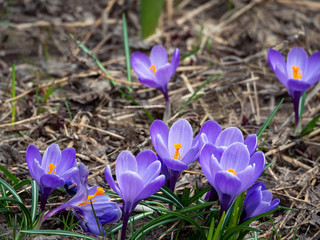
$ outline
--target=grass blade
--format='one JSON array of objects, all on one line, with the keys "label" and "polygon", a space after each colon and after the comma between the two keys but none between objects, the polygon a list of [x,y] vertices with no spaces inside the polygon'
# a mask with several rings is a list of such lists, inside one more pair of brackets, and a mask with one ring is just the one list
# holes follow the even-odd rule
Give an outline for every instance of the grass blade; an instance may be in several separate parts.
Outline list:
[{"label": "grass blade", "polygon": [[302,137],[307,135],[311,133],[314,129],[317,123],[320,118],[320,114],[319,113],[316,117],[311,120],[301,132],[300,135]]},{"label": "grass blade", "polygon": [[32,201],[31,206],[31,214],[32,222],[34,223],[36,219],[37,213],[39,193],[39,191],[37,183],[33,180],[31,182]]},{"label": "grass blade", "polygon": [[222,238],[220,238],[222,226],[225,219],[225,212],[223,212],[223,213],[216,229],[214,234],[212,238],[212,240],[217,240]]},{"label": "grass blade", "polygon": [[[15,82],[15,64],[12,64],[12,98],[15,98],[16,97],[15,86],[16,85]],[[12,123],[14,123],[15,122],[16,104],[15,100],[13,100],[12,103]],[[13,124],[12,127],[14,126]]]},{"label": "grass blade", "polygon": [[302,118],[302,117],[304,109],[306,94],[306,90],[301,97],[299,101],[299,118],[301,122]]},{"label": "grass blade", "polygon": [[78,239],[82,239],[95,240],[95,238],[77,233],[63,230],[21,230],[22,233],[29,234],[34,234],[51,235],[56,235],[63,236],[76,237]]},{"label": "grass blade", "polygon": [[21,180],[18,178],[13,174],[5,167],[1,165],[0,166],[0,170],[11,180],[13,184],[16,184]]},{"label": "grass blade", "polygon": [[[131,82],[131,71],[130,56],[129,41],[127,25],[126,16],[123,12],[122,16],[123,24],[123,36],[124,44],[125,56],[126,62],[127,78],[128,82]],[[132,89],[131,86],[127,86],[128,89],[130,93],[132,93]]]},{"label": "grass blade", "polygon": [[67,100],[65,100],[65,105],[67,109],[69,116],[69,117],[72,122],[73,119],[72,114],[69,107]]},{"label": "grass blade", "polygon": [[140,0],[140,15],[141,31],[142,37],[143,39],[155,33],[156,29],[158,25],[158,21],[161,14],[164,2],[164,0],[158,0],[154,1],[150,0]]},{"label": "grass blade", "polygon": [[282,104],[284,100],[284,97],[277,106],[269,116],[268,118],[259,130],[256,135],[257,135],[258,140],[260,139],[263,133],[266,129],[279,109]]}]

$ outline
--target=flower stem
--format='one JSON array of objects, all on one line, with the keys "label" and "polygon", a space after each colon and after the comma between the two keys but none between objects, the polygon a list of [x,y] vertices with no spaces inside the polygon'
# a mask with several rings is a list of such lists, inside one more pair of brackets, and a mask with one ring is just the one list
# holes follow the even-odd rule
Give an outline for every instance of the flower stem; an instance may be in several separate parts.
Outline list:
[{"label": "flower stem", "polygon": [[121,233],[121,240],[125,240],[126,230],[130,214],[125,211],[123,213],[123,221]]},{"label": "flower stem", "polygon": [[41,203],[40,208],[42,212],[44,212],[48,197],[48,195],[46,194],[41,194]]},{"label": "flower stem", "polygon": [[163,92],[166,103],[166,106],[163,119],[164,122],[168,120],[170,117],[170,103],[168,93],[164,93]]}]

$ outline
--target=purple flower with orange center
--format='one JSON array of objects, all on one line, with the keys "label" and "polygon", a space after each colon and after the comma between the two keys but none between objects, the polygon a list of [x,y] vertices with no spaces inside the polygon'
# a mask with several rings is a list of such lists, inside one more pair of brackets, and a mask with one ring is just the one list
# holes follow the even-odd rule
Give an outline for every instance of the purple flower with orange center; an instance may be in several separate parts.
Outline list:
[{"label": "purple flower with orange center", "polygon": [[273,49],[269,49],[268,54],[268,61],[271,68],[279,80],[287,89],[292,98],[294,106],[295,116],[295,124],[297,128],[299,121],[299,102],[302,95],[307,90],[313,85],[319,81],[320,77],[320,52],[316,52],[308,58],[308,56],[304,49],[299,47],[293,47],[289,52],[287,58],[287,63],[279,51]]},{"label": "purple flower with orange center", "polygon": [[195,161],[198,153],[198,141],[193,141],[193,131],[189,122],[183,119],[180,119],[173,124],[170,130],[164,122],[160,120],[155,120],[152,124],[150,130],[151,139],[154,147],[159,157],[162,162],[162,172],[166,177],[166,184],[173,192],[175,187],[176,182],[179,176],[182,171],[188,169],[188,165],[194,161]]},{"label": "purple flower with orange center", "polygon": [[26,159],[29,171],[34,180],[36,181],[39,187],[41,195],[41,207],[42,211],[44,210],[48,197],[55,188],[63,186],[78,170],[76,158],[76,151],[72,148],[67,148],[60,152],[59,146],[56,144],[51,144],[46,150],[42,159],[38,148],[30,144],[26,152]]},{"label": "purple flower with orange center", "polygon": [[265,162],[265,158],[263,152],[256,152],[251,157],[247,146],[239,142],[235,142],[228,146],[222,153],[214,146],[208,143],[202,149],[200,155],[200,164],[204,174],[210,183],[218,193],[221,210],[226,212],[237,196],[249,188],[254,183],[264,170]]},{"label": "purple flower with orange center", "polygon": [[171,63],[168,62],[168,58],[167,53],[164,47],[158,45],[153,47],[150,54],[150,58],[144,54],[140,52],[134,52],[131,56],[131,65],[135,73],[136,73],[141,84],[147,87],[151,88],[155,88],[162,92],[167,103],[165,115],[165,119],[168,119],[170,110],[169,105],[169,98],[168,91],[169,83],[170,79],[176,71],[179,64],[180,57],[180,53],[178,49],[175,49],[172,58]]},{"label": "purple flower with orange center", "polygon": [[121,238],[123,240],[125,237],[125,232],[129,217],[134,209],[140,201],[156,193],[163,185],[165,181],[165,175],[159,175],[161,168],[161,163],[157,160],[157,156],[150,150],[144,150],[135,157],[128,151],[124,151],[120,153],[117,159],[115,169],[116,173],[116,177],[118,184],[114,181],[110,167],[107,165],[105,169],[105,178],[110,186],[123,200],[123,222]]},{"label": "purple flower with orange center", "polygon": [[[118,220],[121,216],[121,211],[119,207],[116,203],[110,201],[110,199],[105,193],[103,189],[97,186],[89,187],[87,183],[89,171],[82,162],[79,166],[79,172],[74,178],[75,182],[77,186],[77,192],[74,197],[62,205],[54,209],[45,216],[43,222],[59,212],[64,211],[72,210],[77,218],[80,222],[79,224],[85,232],[89,232],[95,235],[106,234],[102,224],[112,223]],[[92,210],[92,206],[94,210],[94,214]]]},{"label": "purple flower with orange center", "polygon": [[265,184],[262,182],[257,182],[249,189],[244,200],[241,217],[240,218],[240,223],[244,222],[249,219],[269,211],[278,207],[280,200],[278,199],[272,200],[273,197],[272,192],[267,190]]},{"label": "purple flower with orange center", "polygon": [[196,136],[194,141],[199,141],[199,150],[201,150],[203,146],[207,143],[214,145],[218,149],[221,154],[225,149],[233,143],[238,142],[242,143],[246,145],[251,156],[256,151],[258,144],[258,140],[256,134],[249,135],[245,140],[242,132],[238,128],[234,127],[230,127],[223,130],[219,124],[216,121],[210,120],[203,124],[198,135]]}]

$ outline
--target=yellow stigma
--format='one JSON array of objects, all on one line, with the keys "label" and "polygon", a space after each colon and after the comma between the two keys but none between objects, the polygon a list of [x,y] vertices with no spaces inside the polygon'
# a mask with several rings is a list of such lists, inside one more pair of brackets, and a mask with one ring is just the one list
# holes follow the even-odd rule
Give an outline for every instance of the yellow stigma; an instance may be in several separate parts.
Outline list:
[{"label": "yellow stigma", "polygon": [[154,76],[156,72],[156,68],[155,65],[152,64],[150,67],[150,68],[153,72],[153,76]]},{"label": "yellow stigma", "polygon": [[[90,200],[95,197],[99,195],[105,195],[104,190],[102,188],[98,187],[97,188],[96,193],[92,195],[88,195],[87,200],[86,202],[83,202],[78,205],[78,206],[87,205],[85,204],[90,204]],[[97,200],[92,200],[92,202],[94,202]]]},{"label": "yellow stigma", "polygon": [[174,144],[174,146],[176,149],[176,151],[173,158],[177,160],[181,160],[181,156],[179,152],[179,151],[182,147],[182,145],[178,143],[179,144]]},{"label": "yellow stigma", "polygon": [[293,79],[302,79],[302,72],[300,69],[300,75],[299,72],[299,67],[293,66],[292,65],[293,73]]},{"label": "yellow stigma", "polygon": [[[51,174],[55,167],[56,166],[52,163],[50,163],[49,166],[49,172],[48,170],[47,174]],[[56,174],[56,170],[55,170],[53,174]]]},{"label": "yellow stigma", "polygon": [[234,175],[238,175],[237,174],[234,169],[227,169],[227,171],[233,173]]}]

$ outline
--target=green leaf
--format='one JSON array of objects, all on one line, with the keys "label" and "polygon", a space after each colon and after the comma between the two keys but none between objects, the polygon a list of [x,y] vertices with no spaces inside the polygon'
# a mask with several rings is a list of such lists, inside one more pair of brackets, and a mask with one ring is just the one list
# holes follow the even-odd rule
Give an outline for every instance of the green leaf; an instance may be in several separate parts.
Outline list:
[{"label": "green leaf", "polygon": [[209,231],[208,234],[207,240],[211,240],[213,238],[213,234],[215,225],[215,218],[212,218],[210,225]]},{"label": "green leaf", "polygon": [[4,187],[11,193],[13,197],[21,203],[23,204],[23,202],[19,195],[18,194],[14,189],[13,187],[9,185],[6,181],[0,178],[0,183],[3,184]]},{"label": "green leaf", "polygon": [[12,184],[16,184],[21,180],[18,178],[13,174],[5,167],[1,165],[0,166],[0,170],[14,183]]},{"label": "green leaf", "polygon": [[302,137],[307,135],[311,133],[314,129],[320,117],[320,114],[319,114],[311,120],[301,132],[300,135]]},{"label": "green leaf", "polygon": [[[15,64],[12,64],[12,98],[15,98],[16,97],[15,84],[16,86],[15,79]],[[12,102],[12,123],[16,122],[15,121],[15,117],[16,109],[15,111],[16,103],[14,99]],[[13,124],[12,127],[14,126]]]},{"label": "green leaf", "polygon": [[280,207],[278,205],[278,207],[269,211],[254,217],[250,219],[249,219],[243,223],[242,223],[238,226],[247,226],[254,221],[259,219],[263,217],[271,214],[277,211]]},{"label": "green leaf", "polygon": [[244,226],[235,226],[229,229],[228,230],[224,235],[222,239],[223,240],[227,240],[232,238],[232,236],[238,232],[245,230],[246,231],[252,231],[259,232],[262,230],[258,230],[260,229]]},{"label": "green leaf", "polygon": [[302,118],[302,117],[304,109],[306,94],[306,90],[301,97],[299,101],[299,118],[301,122]]},{"label": "green leaf", "polygon": [[39,190],[38,185],[33,179],[31,182],[32,201],[31,204],[31,214],[32,222],[34,223],[36,219],[38,206]]},{"label": "green leaf", "polygon": [[[126,16],[123,12],[122,16],[123,26],[123,36],[124,44],[125,56],[126,62],[127,78],[128,82],[131,82],[131,69],[130,58],[129,41],[127,25]],[[128,86],[128,89],[130,93],[132,93],[132,89],[131,86]]]},{"label": "green leaf", "polygon": [[83,239],[94,240],[96,239],[85,235],[73,232],[61,230],[21,230],[22,233],[29,234],[34,234],[51,235],[56,235],[65,236],[74,237],[78,239]]},{"label": "green leaf", "polygon": [[54,81],[53,81],[50,86],[48,90],[47,90],[43,100],[44,102],[45,103],[52,94],[53,92]]},{"label": "green leaf", "polygon": [[242,207],[244,200],[245,193],[243,192],[237,197],[235,201],[234,206],[229,223],[228,228],[230,228],[236,226],[238,224],[242,209]]},{"label": "green leaf", "polygon": [[256,135],[259,140],[260,138],[261,137],[263,133],[266,129],[279,109],[282,104],[284,100],[284,97],[277,106],[269,116],[268,118],[259,130]]},{"label": "green leaf", "polygon": [[197,200],[210,190],[213,188],[210,186],[207,187],[195,193],[189,200],[188,205],[189,205]]},{"label": "green leaf", "polygon": [[223,223],[225,219],[225,212],[223,212],[223,213],[217,227],[213,236],[211,239],[213,240],[217,240],[220,239],[221,232]]},{"label": "green leaf", "polygon": [[178,208],[184,208],[184,207],[180,200],[177,196],[177,195],[172,192],[168,187],[164,186],[159,190],[163,192],[164,196],[166,196],[169,200],[173,201],[175,206]]},{"label": "green leaf", "polygon": [[156,29],[158,25],[158,21],[161,14],[164,2],[164,0],[155,0],[157,1],[151,0],[140,0],[140,13],[141,31],[142,37],[143,39],[155,33]]},{"label": "green leaf", "polygon": [[193,50],[184,55],[180,58],[180,62],[184,60],[186,58],[196,53],[200,50],[200,47],[198,47]]}]

